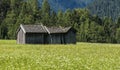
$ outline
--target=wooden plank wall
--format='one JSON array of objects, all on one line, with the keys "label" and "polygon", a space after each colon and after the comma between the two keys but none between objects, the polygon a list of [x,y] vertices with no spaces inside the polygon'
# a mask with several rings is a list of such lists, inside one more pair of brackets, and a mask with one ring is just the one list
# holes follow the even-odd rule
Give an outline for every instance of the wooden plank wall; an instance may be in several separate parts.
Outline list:
[{"label": "wooden plank wall", "polygon": [[37,34],[31,33],[27,33],[26,36],[26,43],[31,44],[44,44],[44,34]]},{"label": "wooden plank wall", "polygon": [[72,32],[74,31],[69,31],[65,36],[65,40],[66,44],[76,44],[76,33]]},{"label": "wooden plank wall", "polygon": [[21,30],[23,29],[20,29],[17,35],[17,43],[20,44],[25,44],[25,35],[23,31]]}]

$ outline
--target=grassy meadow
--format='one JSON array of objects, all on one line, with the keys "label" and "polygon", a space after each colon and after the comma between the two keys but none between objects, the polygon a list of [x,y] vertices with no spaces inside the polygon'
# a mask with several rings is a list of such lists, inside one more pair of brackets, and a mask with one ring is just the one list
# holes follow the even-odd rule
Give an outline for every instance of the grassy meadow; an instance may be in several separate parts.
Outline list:
[{"label": "grassy meadow", "polygon": [[120,45],[118,44],[106,44],[88,43],[78,43],[75,45],[18,45],[15,40],[0,40],[0,70],[120,70]]}]

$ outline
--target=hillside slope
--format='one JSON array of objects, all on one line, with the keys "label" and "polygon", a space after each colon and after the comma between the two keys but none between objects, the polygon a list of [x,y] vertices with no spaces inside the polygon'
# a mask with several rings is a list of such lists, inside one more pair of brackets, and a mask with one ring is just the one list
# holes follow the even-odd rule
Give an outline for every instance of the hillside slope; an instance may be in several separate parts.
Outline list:
[{"label": "hillside slope", "polygon": [[101,17],[105,16],[110,17],[114,20],[116,20],[120,14],[120,0],[95,0],[94,2],[87,7],[93,15],[94,14],[95,14]]},{"label": "hillside slope", "polygon": [[[94,0],[68,0],[70,1],[66,0],[48,0],[52,9],[56,11],[60,10],[65,11],[67,9],[81,8],[83,8],[87,6],[87,5],[93,1]],[[43,0],[38,0],[40,5],[41,5]]]}]

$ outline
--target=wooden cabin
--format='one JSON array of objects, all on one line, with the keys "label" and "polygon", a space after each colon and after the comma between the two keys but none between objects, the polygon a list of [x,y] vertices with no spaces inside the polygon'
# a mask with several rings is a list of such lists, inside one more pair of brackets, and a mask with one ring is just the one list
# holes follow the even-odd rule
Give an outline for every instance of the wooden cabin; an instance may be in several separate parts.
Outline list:
[{"label": "wooden cabin", "polygon": [[17,31],[17,43],[20,44],[76,44],[76,30],[74,28],[70,27],[59,27],[61,26],[57,27],[48,27],[41,25],[20,25],[19,29]]}]

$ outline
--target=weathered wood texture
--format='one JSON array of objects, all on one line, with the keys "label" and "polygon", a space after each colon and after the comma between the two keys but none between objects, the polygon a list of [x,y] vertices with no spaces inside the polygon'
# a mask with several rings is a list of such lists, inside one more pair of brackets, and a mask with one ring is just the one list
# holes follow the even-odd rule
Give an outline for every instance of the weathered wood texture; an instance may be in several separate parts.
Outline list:
[{"label": "weathered wood texture", "polygon": [[44,34],[36,33],[27,33],[26,36],[26,44],[44,44]]},{"label": "weathered wood texture", "polygon": [[25,44],[25,35],[22,29],[21,28],[18,32],[17,37],[17,43],[20,44]]},{"label": "weathered wood texture", "polygon": [[65,43],[68,44],[76,44],[76,33],[73,31],[72,30],[68,31],[65,35]]},{"label": "weathered wood texture", "polygon": [[64,44],[64,39],[63,34],[53,34],[49,35],[49,38],[48,39],[50,44]]},{"label": "weathered wood texture", "polygon": [[[42,25],[41,27],[36,25],[37,26],[32,27],[33,26],[28,27],[30,26],[23,26],[25,27],[22,26],[20,27],[17,33],[18,33],[17,36],[17,43],[20,44],[76,44],[76,32],[73,28],[69,28],[69,30],[67,27],[68,30],[64,32],[64,31],[65,30],[60,28],[56,30],[55,29],[57,28],[47,28],[49,29],[45,28],[47,29],[45,32],[44,28],[45,29]],[[33,31],[31,31],[27,28],[29,28]],[[41,30],[43,31],[39,31],[39,29]],[[43,28],[44,29],[41,28],[42,26]],[[61,29],[62,30],[58,30],[60,29]],[[37,30],[36,28],[37,27]],[[47,31],[49,32],[46,32]]]}]

